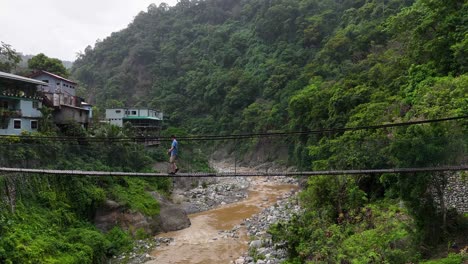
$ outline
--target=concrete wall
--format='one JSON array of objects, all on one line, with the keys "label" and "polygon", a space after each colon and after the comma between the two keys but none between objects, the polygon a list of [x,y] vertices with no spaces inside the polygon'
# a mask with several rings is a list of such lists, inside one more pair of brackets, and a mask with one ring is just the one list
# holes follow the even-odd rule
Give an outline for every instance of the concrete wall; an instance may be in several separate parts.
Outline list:
[{"label": "concrete wall", "polygon": [[34,78],[34,79],[39,80],[45,82],[49,84],[48,86],[41,86],[44,90],[44,92],[50,92],[54,93],[60,91],[61,91],[66,94],[74,96],[76,95],[76,84],[59,79],[53,77],[46,74],[42,74],[35,77]]},{"label": "concrete wall", "polygon": [[106,119],[120,119],[124,117],[125,115],[125,110],[127,109],[106,109]]},{"label": "concrete wall", "polygon": [[87,124],[89,121],[89,113],[86,109],[80,108],[76,108],[72,107],[62,106],[61,108],[53,112],[54,118],[54,122],[58,124],[65,124],[71,122],[77,122],[83,124]]},{"label": "concrete wall", "polygon": [[42,103],[38,101],[26,100],[21,100],[20,102],[20,106],[21,112],[23,117],[38,118],[42,116],[40,111],[39,108],[41,108]]},{"label": "concrete wall", "polygon": [[121,127],[123,127],[123,119],[121,118],[114,118],[110,119],[107,119],[107,122],[108,120],[110,124],[115,125]]},{"label": "concrete wall", "polygon": [[[11,98],[7,100],[8,102],[8,110],[17,110],[21,113],[19,117],[10,117],[8,123],[8,127],[5,129],[0,129],[0,135],[19,135],[22,131],[32,132],[37,131],[38,124],[38,120],[42,115],[38,108],[41,108],[41,103],[37,100],[21,99],[19,98],[15,100]],[[20,128],[14,128],[15,120],[20,123]],[[32,129],[32,122],[35,122],[36,128]]]},{"label": "concrete wall", "polygon": [[[37,131],[37,127],[36,129],[32,129],[31,124],[33,122],[37,122],[36,124],[38,125],[38,119],[28,118],[10,118],[8,128],[6,129],[0,129],[0,135],[20,135],[23,131],[32,132]],[[20,129],[16,129],[14,128],[14,124],[15,120],[22,122],[21,123],[21,127]]]},{"label": "concrete wall", "polygon": [[106,109],[106,119],[110,124],[115,125],[121,127],[123,127],[123,118],[125,115],[125,109],[121,108],[123,109]]}]

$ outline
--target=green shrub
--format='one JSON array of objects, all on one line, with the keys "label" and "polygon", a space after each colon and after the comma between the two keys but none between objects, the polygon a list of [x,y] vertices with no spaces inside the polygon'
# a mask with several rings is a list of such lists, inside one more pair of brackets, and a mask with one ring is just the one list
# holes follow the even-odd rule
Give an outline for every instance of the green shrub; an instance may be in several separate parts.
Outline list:
[{"label": "green shrub", "polygon": [[130,250],[132,247],[132,241],[131,237],[128,233],[117,227],[115,227],[109,231],[105,236],[108,242],[107,247],[107,254],[110,255],[117,255],[118,253]]},{"label": "green shrub", "polygon": [[111,187],[111,193],[115,200],[136,211],[142,212],[144,214],[148,216],[153,216],[159,214],[159,205],[156,199],[150,195],[147,189],[148,188],[148,184],[145,180],[136,178],[131,178],[127,177],[121,179],[121,184],[116,184]]},{"label": "green shrub", "polygon": [[280,223],[272,226],[269,231],[273,236],[273,241],[287,241],[287,247],[290,262],[311,260],[316,263],[405,263],[418,260],[417,249],[413,240],[411,230],[414,225],[408,216],[390,201],[366,205],[360,209],[350,210],[334,219],[324,217],[317,211],[308,211],[304,214],[293,218],[290,223]]},{"label": "green shrub", "polygon": [[151,235],[146,232],[144,228],[138,228],[135,233],[134,237],[139,240],[141,240],[149,238]]},{"label": "green shrub", "polygon": [[450,253],[446,258],[434,260],[420,262],[420,264],[456,264],[467,263],[463,261],[468,261],[468,257],[467,256],[463,257],[462,255],[458,254]]}]

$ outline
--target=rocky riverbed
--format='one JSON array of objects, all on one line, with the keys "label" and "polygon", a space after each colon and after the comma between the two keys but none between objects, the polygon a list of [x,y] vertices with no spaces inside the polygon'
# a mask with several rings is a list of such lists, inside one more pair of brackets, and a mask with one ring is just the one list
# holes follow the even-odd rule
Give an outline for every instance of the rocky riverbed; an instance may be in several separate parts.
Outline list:
[{"label": "rocky riverbed", "polygon": [[250,185],[250,181],[245,178],[230,177],[221,179],[213,183],[209,183],[206,181],[200,180],[195,188],[188,190],[175,190],[173,194],[173,200],[177,203],[189,214],[206,211],[217,207],[221,205],[230,204],[245,199],[247,196],[247,191]]},{"label": "rocky riverbed", "polygon": [[[211,250],[217,247],[220,252],[214,254],[209,252],[204,254],[222,257],[222,262],[217,263],[278,263],[285,258],[285,252],[272,243],[270,235],[266,231],[271,224],[281,221],[288,221],[292,215],[300,210],[295,197],[297,189],[297,183],[295,179],[287,177],[273,177],[243,178],[232,177],[214,180],[210,179],[199,179],[188,188],[175,190],[172,196],[173,201],[191,215],[192,226],[188,229],[160,235],[155,238],[138,241],[132,253],[116,257],[112,263],[190,263],[185,259],[178,260],[171,256],[170,252],[193,251],[192,257],[196,259],[193,263],[215,263],[204,256],[202,250],[196,248],[201,243],[206,243]],[[210,223],[214,226],[209,230],[206,223]],[[253,169],[245,168],[235,168],[247,171]],[[244,215],[248,217],[234,220]],[[214,225],[212,221],[220,222]]]},{"label": "rocky riverbed", "polygon": [[241,224],[246,226],[248,235],[251,239],[248,251],[231,263],[240,264],[252,263],[263,264],[267,263],[272,264],[280,263],[286,259],[286,252],[282,247],[285,243],[273,243],[271,235],[266,232],[272,224],[289,221],[293,215],[299,213],[301,209],[297,202],[297,198],[295,190],[283,195],[276,203],[250,218],[247,219]]}]

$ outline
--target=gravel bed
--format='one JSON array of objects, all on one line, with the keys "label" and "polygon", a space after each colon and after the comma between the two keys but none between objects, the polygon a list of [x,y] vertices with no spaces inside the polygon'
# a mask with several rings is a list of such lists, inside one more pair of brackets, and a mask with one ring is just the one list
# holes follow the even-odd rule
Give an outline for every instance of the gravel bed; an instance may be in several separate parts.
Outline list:
[{"label": "gravel bed", "polygon": [[271,235],[267,233],[268,230],[271,225],[280,222],[286,222],[290,220],[294,214],[300,213],[302,209],[300,207],[297,202],[297,197],[295,192],[292,191],[287,193],[272,206],[265,209],[260,213],[252,217],[245,220],[242,224],[246,226],[248,234],[251,239],[249,246],[249,252],[247,252],[230,263],[241,264],[249,264],[253,263],[262,264],[275,264],[280,263],[286,259],[287,253],[283,248],[284,242],[276,243],[272,243]]},{"label": "gravel bed", "polygon": [[248,189],[250,185],[250,181],[246,178],[234,177],[229,177],[218,180],[220,181],[209,184],[202,181],[199,182],[199,186],[188,191],[178,190],[174,192],[174,196],[180,199],[174,198],[188,214],[190,214],[205,211],[218,207],[218,206],[237,202],[246,198]]}]

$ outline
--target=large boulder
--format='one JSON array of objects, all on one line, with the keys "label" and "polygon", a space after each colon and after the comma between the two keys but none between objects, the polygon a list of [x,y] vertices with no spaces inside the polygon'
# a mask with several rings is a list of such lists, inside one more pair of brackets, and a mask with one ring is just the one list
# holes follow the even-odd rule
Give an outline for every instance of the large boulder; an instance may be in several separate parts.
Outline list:
[{"label": "large boulder", "polygon": [[159,202],[160,208],[160,213],[155,216],[146,216],[139,212],[134,212],[112,200],[106,200],[104,204],[96,210],[94,221],[96,227],[105,232],[111,230],[114,226],[118,226],[133,233],[142,229],[149,234],[156,234],[162,232],[166,232],[178,230],[186,228],[191,225],[190,221],[185,211],[178,206],[174,204],[161,195],[155,192],[151,192],[152,196]]},{"label": "large boulder", "polygon": [[160,214],[154,217],[153,218],[156,229],[161,232],[166,232],[180,230],[189,227],[191,223],[185,211],[177,205],[173,203],[167,199],[163,196],[156,192],[151,192],[152,196],[159,202],[160,206]]}]

